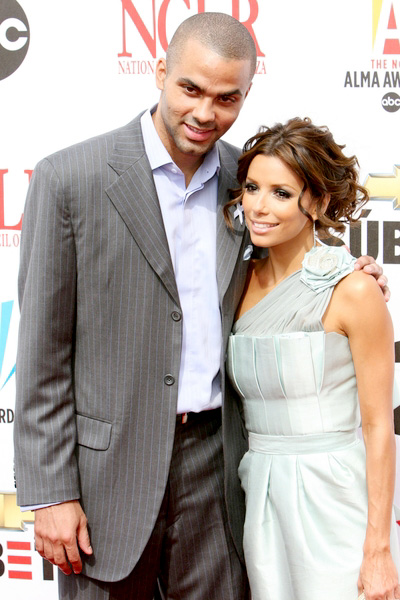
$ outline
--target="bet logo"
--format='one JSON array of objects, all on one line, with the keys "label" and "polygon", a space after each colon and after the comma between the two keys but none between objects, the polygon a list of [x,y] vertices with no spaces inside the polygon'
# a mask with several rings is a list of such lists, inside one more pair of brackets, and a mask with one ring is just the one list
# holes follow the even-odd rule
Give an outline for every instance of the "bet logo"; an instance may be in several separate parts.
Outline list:
[{"label": "bet logo", "polygon": [[381,103],[382,103],[382,107],[387,111],[390,112],[395,112],[399,110],[400,108],[400,96],[397,94],[393,92],[389,92],[383,96]]},{"label": "bet logo", "polygon": [[1,0],[0,7],[0,80],[5,79],[17,70],[22,63],[27,53],[29,45],[29,23],[23,10],[16,0]]}]

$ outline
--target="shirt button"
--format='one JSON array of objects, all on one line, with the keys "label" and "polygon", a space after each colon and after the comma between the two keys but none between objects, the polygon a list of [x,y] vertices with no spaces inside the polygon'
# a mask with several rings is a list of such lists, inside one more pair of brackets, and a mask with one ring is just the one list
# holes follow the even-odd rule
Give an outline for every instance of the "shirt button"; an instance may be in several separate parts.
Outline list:
[{"label": "shirt button", "polygon": [[164,378],[164,383],[169,386],[173,385],[175,382],[175,378],[170,374],[166,374]]},{"label": "shirt button", "polygon": [[176,311],[173,311],[171,314],[172,319],[177,322],[181,320],[182,316],[180,312]]}]

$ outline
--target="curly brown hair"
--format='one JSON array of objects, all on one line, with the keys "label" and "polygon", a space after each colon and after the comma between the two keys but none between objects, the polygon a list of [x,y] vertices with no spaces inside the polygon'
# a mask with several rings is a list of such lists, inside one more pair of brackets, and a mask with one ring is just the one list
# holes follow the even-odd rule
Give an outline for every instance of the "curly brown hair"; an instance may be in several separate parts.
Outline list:
[{"label": "curly brown hair", "polygon": [[[270,128],[263,126],[260,131],[245,143],[242,154],[239,159],[237,177],[240,187],[231,191],[231,200],[225,205],[224,212],[226,222],[231,226],[232,222],[229,207],[240,201],[244,191],[244,186],[250,164],[256,155],[274,156],[279,158],[300,177],[304,184],[298,200],[299,209],[312,221],[311,215],[301,206],[301,200],[307,188],[316,204],[317,215],[316,228],[327,235],[330,228],[342,233],[345,229],[345,223],[352,223],[359,220],[352,215],[368,200],[368,191],[358,183],[358,162],[356,156],[346,157],[342,151],[345,145],[339,145],[335,142],[331,133],[326,126],[316,127],[308,117],[303,119],[296,117],[283,124],[279,123]],[[324,200],[328,194],[330,198],[328,206],[324,211]]]}]

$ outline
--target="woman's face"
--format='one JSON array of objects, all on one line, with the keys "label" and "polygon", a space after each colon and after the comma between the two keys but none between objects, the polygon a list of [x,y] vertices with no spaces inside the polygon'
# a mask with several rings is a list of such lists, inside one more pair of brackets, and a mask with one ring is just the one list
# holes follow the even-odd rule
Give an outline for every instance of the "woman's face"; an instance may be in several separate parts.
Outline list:
[{"label": "woman's face", "polygon": [[[280,158],[273,156],[267,156],[260,154],[255,157],[250,164],[245,183],[242,204],[248,228],[254,245],[262,247],[273,247],[300,238],[306,239],[312,235],[312,225],[310,221],[300,210],[298,206],[298,199],[303,187],[303,182]],[[301,200],[302,205],[311,215],[313,211],[313,203],[307,190]]]}]

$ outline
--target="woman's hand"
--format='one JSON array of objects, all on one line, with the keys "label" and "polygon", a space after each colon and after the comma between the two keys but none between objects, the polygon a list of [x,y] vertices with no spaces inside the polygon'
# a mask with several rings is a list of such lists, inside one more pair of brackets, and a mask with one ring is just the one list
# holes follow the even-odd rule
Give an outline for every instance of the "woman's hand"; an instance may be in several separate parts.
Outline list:
[{"label": "woman's hand", "polygon": [[358,582],[358,588],[360,594],[364,590],[365,600],[391,600],[400,599],[400,588],[396,568],[394,564],[389,550],[367,553],[364,556],[360,571]]}]

